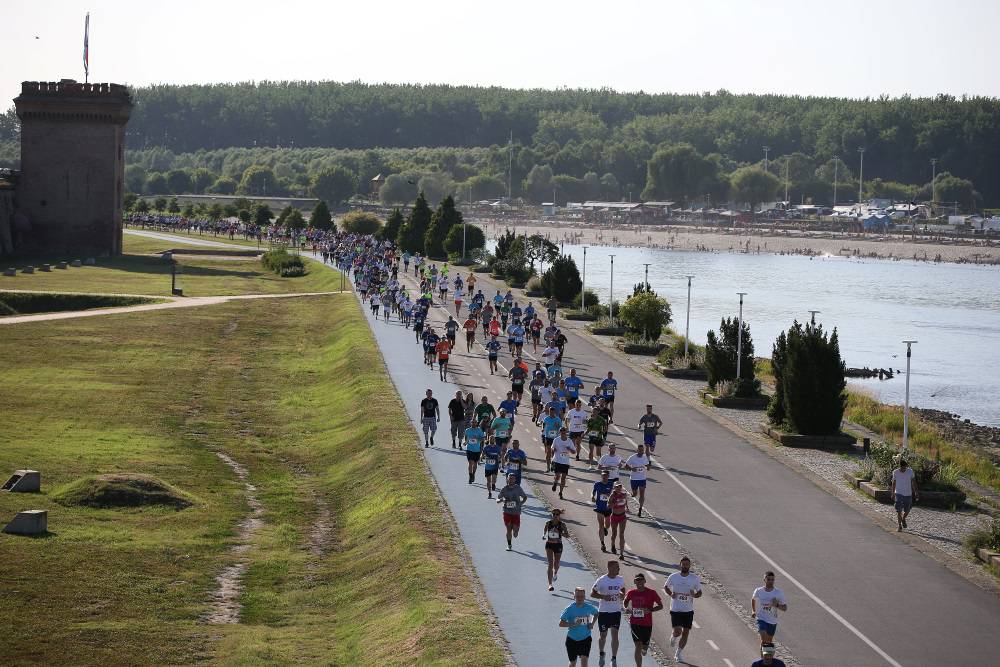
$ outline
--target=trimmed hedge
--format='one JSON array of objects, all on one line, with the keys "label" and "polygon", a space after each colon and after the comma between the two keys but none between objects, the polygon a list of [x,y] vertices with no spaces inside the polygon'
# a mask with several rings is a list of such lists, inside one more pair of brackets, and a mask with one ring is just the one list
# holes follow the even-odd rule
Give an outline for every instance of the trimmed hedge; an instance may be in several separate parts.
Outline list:
[{"label": "trimmed hedge", "polygon": [[300,256],[289,254],[284,248],[280,248],[264,253],[261,260],[265,268],[282,277],[296,277],[304,275],[306,272],[304,263]]},{"label": "trimmed hedge", "polygon": [[8,316],[81,310],[100,308],[121,307],[153,303],[158,300],[141,297],[106,295],[0,292],[0,316]]}]

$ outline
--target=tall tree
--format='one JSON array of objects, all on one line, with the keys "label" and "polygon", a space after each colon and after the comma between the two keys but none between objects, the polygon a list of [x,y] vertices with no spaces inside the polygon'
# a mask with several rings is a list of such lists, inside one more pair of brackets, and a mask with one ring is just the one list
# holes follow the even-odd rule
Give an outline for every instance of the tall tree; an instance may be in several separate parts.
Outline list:
[{"label": "tall tree", "polygon": [[244,170],[236,192],[240,194],[255,196],[277,196],[285,194],[283,189],[271,168],[261,165],[251,165]]},{"label": "tall tree", "polygon": [[320,200],[314,208],[310,217],[310,225],[316,229],[325,230],[330,230],[334,228],[332,216],[325,200]]},{"label": "tall tree", "polygon": [[730,179],[734,198],[740,202],[748,202],[751,212],[755,212],[758,204],[768,201],[774,196],[780,185],[780,181],[772,174],[756,167],[744,167],[734,172]]},{"label": "tall tree", "polygon": [[691,199],[706,194],[717,172],[717,164],[705,159],[691,144],[682,143],[661,147],[655,152],[648,162],[646,186],[642,193],[643,199],[669,199],[685,204]]},{"label": "tall tree", "polygon": [[412,253],[422,253],[424,249],[424,236],[431,223],[432,212],[422,191],[417,197],[406,220],[399,231],[397,242],[400,248],[404,251]]},{"label": "tall tree", "polygon": [[424,237],[424,252],[429,257],[446,259],[446,252],[444,248],[444,242],[449,232],[453,226],[462,224],[463,218],[461,212],[457,210],[453,197],[448,195],[439,205],[432,218]]},{"label": "tall tree", "polygon": [[384,240],[389,240],[396,241],[400,229],[404,223],[404,217],[398,207],[393,209],[387,218],[384,226],[379,230],[378,235],[379,239]]},{"label": "tall tree", "polygon": [[309,190],[311,195],[320,199],[333,202],[335,206],[354,195],[357,191],[357,178],[354,172],[340,165],[327,168],[313,175],[310,181]]}]

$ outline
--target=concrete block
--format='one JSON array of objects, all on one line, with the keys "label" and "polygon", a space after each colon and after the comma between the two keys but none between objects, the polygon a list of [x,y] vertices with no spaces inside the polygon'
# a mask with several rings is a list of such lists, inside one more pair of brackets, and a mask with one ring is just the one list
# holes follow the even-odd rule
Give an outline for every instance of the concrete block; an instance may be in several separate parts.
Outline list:
[{"label": "concrete block", "polygon": [[70,262],[70,266],[75,267],[73,268],[78,268],[82,266],[82,261],[78,259],[77,259]]},{"label": "concrete block", "polygon": [[16,276],[17,272],[16,268],[11,267],[4,270],[4,274],[3,275],[7,277],[12,277]]},{"label": "concrete block", "polygon": [[17,470],[12,475],[0,489],[13,492],[40,492],[40,487],[41,483],[40,472],[32,470]]},{"label": "concrete block", "polygon": [[25,274],[33,274],[34,272],[34,267],[32,266],[26,266],[26,267],[22,269],[22,273]]},{"label": "concrete block", "polygon": [[51,272],[51,265],[47,264],[42,264],[39,269],[40,271],[45,272]]},{"label": "concrete block", "polygon": [[6,525],[2,532],[19,535],[38,535],[47,533],[47,510],[26,510],[18,513],[11,522]]},{"label": "concrete block", "polygon": [[67,262],[63,261],[61,261],[56,264],[55,268],[64,270],[68,268],[68,266]]}]

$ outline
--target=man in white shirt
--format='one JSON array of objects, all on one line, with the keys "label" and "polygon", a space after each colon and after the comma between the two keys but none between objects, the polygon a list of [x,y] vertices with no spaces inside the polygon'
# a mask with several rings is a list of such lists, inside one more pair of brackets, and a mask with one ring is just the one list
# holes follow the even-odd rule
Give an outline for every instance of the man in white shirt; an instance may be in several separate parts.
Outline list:
[{"label": "man in white shirt", "polygon": [[543,350],[542,355],[543,362],[547,370],[552,364],[554,364],[559,353],[559,349],[551,345],[549,345]]},{"label": "man in white shirt", "polygon": [[[571,409],[566,412],[566,420],[569,426],[569,436],[577,449],[577,458],[579,458],[579,454],[582,438],[586,430],[586,423],[588,416],[587,412],[582,408],[582,401],[576,400]],[[591,469],[593,469],[594,460],[590,460]]]},{"label": "man in white shirt", "polygon": [[687,643],[689,634],[693,624],[694,610],[694,600],[702,595],[701,584],[699,576],[690,572],[691,560],[685,555],[680,562],[681,570],[669,575],[664,586],[664,590],[671,599],[670,606],[671,625],[673,629],[670,642],[671,646],[677,646],[674,657],[677,662],[682,662],[682,652]]},{"label": "man in white shirt", "polygon": [[764,587],[758,587],[754,592],[751,600],[752,616],[756,621],[762,645],[771,644],[776,633],[778,620],[777,611],[787,611],[787,601],[781,589],[774,587],[775,576],[772,571],[765,572]]},{"label": "man in white shirt", "polygon": [[602,456],[598,463],[598,471],[609,470],[609,480],[613,482],[620,480],[620,469],[622,465],[622,457],[616,454],[616,446],[613,442],[608,444],[608,453]]},{"label": "man in white shirt", "polygon": [[647,476],[647,471],[650,461],[647,455],[646,457],[644,445],[638,445],[637,452],[628,458],[625,463],[625,467],[630,470],[630,480],[631,494],[633,498],[638,498],[639,505],[638,516],[641,517],[644,504],[644,500]]},{"label": "man in white shirt", "polygon": [[558,485],[559,493],[559,498],[563,499],[563,491],[570,466],[570,455],[576,452],[573,441],[569,439],[567,429],[564,425],[560,430],[559,436],[553,441],[553,462],[554,478],[552,486],[552,491],[556,491]]},{"label": "man in white shirt", "polygon": [[600,600],[598,607],[599,648],[599,665],[603,667],[605,663],[605,647],[608,631],[611,633],[611,642],[612,662],[616,664],[616,658],[619,646],[619,631],[621,620],[621,599],[625,592],[625,579],[619,575],[619,561],[610,559],[607,564],[607,573],[596,580],[592,588],[591,597]]},{"label": "man in white shirt", "polygon": [[893,471],[892,491],[894,498],[897,515],[897,532],[907,528],[906,519],[912,507],[913,501],[918,498],[918,490],[913,469],[909,468],[906,460],[900,455],[898,468]]}]

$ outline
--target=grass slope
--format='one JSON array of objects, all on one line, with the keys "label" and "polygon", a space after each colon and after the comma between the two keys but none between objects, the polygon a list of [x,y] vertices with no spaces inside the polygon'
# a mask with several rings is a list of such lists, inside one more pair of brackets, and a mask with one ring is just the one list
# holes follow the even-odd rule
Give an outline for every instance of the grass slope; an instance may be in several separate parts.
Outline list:
[{"label": "grass slope", "polygon": [[[503,664],[461,564],[409,424],[383,368],[356,302],[348,295],[279,301],[232,303],[196,309],[12,326],[0,343],[0,412],[3,422],[0,470],[30,467],[43,471],[43,495],[0,494],[0,517],[29,507],[49,510],[50,537],[37,539],[0,535],[0,600],[0,651],[6,664],[134,665],[138,664],[307,665]],[[243,488],[213,451],[224,450],[247,468],[265,509],[265,523],[252,542],[240,624],[208,627],[198,620],[208,609],[215,575],[231,562],[237,525],[247,513]],[[57,504],[47,492],[91,475],[131,473],[153,475],[196,501],[183,511],[163,507],[101,509]],[[325,534],[316,523],[325,516],[329,529]]]}]

